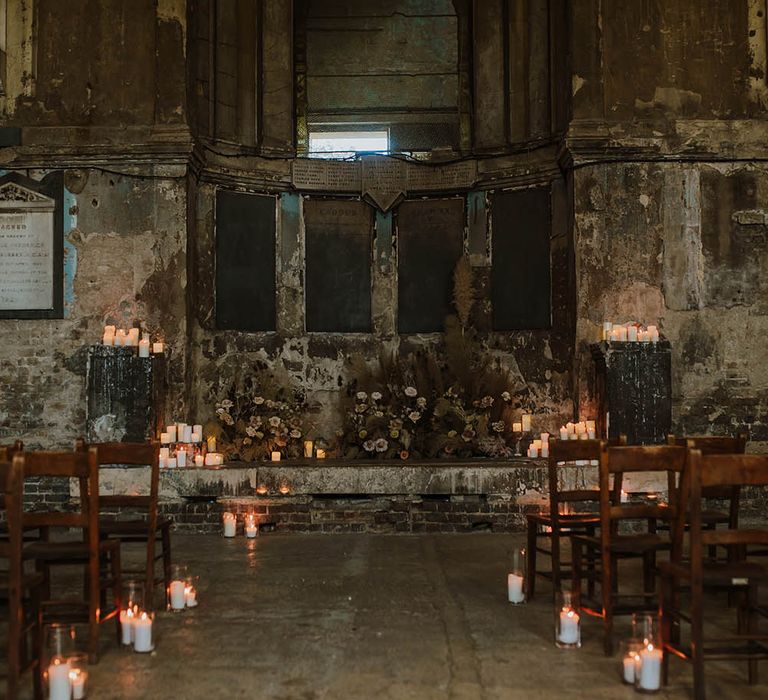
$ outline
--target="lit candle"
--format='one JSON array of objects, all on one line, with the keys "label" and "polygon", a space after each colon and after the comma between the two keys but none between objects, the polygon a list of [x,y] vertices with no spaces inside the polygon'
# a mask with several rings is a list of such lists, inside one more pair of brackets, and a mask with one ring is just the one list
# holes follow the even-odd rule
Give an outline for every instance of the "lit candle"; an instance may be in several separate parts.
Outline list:
[{"label": "lit candle", "polygon": [[513,422],[512,428],[514,433],[522,433],[522,422]]},{"label": "lit candle", "polygon": [[160,442],[161,444],[166,445],[171,443],[170,436],[168,432],[161,432],[160,437]]},{"label": "lit candle", "polygon": [[560,440],[568,440],[569,438],[569,433],[566,427],[561,427],[559,432],[560,434]]},{"label": "lit candle", "polygon": [[139,345],[139,336],[140,332],[139,328],[135,327],[129,330],[128,337],[128,346],[135,347]]},{"label": "lit candle", "polygon": [[162,354],[164,351],[164,343],[162,342],[154,342],[152,346],[152,350],[153,354]]},{"label": "lit candle", "polygon": [[186,450],[182,449],[177,451],[176,455],[178,467],[186,467],[186,461],[187,455]]},{"label": "lit candle", "polygon": [[558,641],[563,644],[577,644],[579,641],[579,615],[572,609],[560,611],[560,624],[558,636]]},{"label": "lit candle", "polygon": [[234,514],[230,512],[225,512],[223,515],[224,537],[230,538],[235,537],[236,531],[236,518]]},{"label": "lit candle", "polygon": [[246,518],[245,525],[246,538],[255,538],[258,533],[258,525],[253,515],[250,515]]},{"label": "lit candle", "polygon": [[[142,612],[134,621],[134,651],[144,653],[152,651],[153,647],[152,640],[152,618],[146,612]],[[183,593],[183,582],[181,582]]]},{"label": "lit candle", "polygon": [[628,342],[638,342],[638,331],[637,326],[631,325],[628,329]]},{"label": "lit candle", "polygon": [[139,357],[144,358],[148,358],[150,354],[150,343],[149,336],[146,332],[138,343],[139,353]]},{"label": "lit candle", "polygon": [[639,658],[636,652],[629,652],[623,659],[623,679],[625,683],[634,685],[635,681],[635,668]]},{"label": "lit candle", "polygon": [[661,669],[663,656],[662,651],[650,644],[640,652],[638,687],[643,690],[654,691],[659,689],[661,684]]},{"label": "lit candle", "polygon": [[133,642],[133,629],[134,611],[130,608],[125,610],[121,610],[120,614],[121,636],[122,645],[130,646]]},{"label": "lit candle", "polygon": [[308,459],[312,459],[314,452],[313,450],[314,446],[313,441],[307,439],[304,443],[304,457]]},{"label": "lit candle", "polygon": [[192,608],[197,606],[198,604],[196,597],[196,590],[193,585],[189,585],[185,587],[185,601],[186,607]]},{"label": "lit candle", "polygon": [[[170,592],[170,605],[172,610],[182,610],[185,606],[185,585],[184,581],[178,580],[172,580],[169,588]],[[134,620],[134,627],[136,623]]]},{"label": "lit candle", "polygon": [[69,674],[71,668],[69,662],[63,662],[57,658],[48,666],[49,700],[70,700],[71,696],[71,688]]},{"label": "lit candle", "polygon": [[608,340],[610,337],[610,333],[612,329],[612,325],[613,325],[611,321],[604,321],[602,328],[602,340]]},{"label": "lit candle", "polygon": [[325,459],[326,457],[326,450],[322,448],[317,448],[316,451],[316,457],[318,460]]},{"label": "lit candle", "polygon": [[215,436],[209,436],[206,440],[208,452],[213,453],[217,452],[216,451],[216,440]]},{"label": "lit candle", "polygon": [[274,462],[279,462],[281,458],[281,453],[278,451],[272,451],[271,456],[271,461]]},{"label": "lit candle", "polygon": [[87,671],[78,668],[76,669],[72,669],[69,673],[69,678],[72,691],[72,700],[83,700],[85,697],[86,683],[88,675]]},{"label": "lit candle", "polygon": [[523,414],[521,419],[522,427],[522,432],[529,432],[531,429],[531,419],[533,417],[529,414]]},{"label": "lit candle", "polygon": [[509,602],[517,604],[524,602],[525,597],[523,590],[523,584],[524,580],[522,576],[512,573],[508,573],[508,598]]},{"label": "lit candle", "polygon": [[204,456],[201,454],[196,454],[194,457],[194,463],[196,467],[200,467],[204,466]]}]

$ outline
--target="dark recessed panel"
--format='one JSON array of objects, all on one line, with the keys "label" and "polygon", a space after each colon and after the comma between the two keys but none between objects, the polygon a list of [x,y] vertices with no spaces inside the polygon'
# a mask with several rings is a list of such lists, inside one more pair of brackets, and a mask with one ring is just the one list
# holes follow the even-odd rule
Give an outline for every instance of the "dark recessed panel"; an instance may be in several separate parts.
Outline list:
[{"label": "dark recessed panel", "polygon": [[217,195],[216,228],[216,316],[218,329],[249,331],[273,331],[276,327],[275,240],[276,198],[269,196],[254,195],[221,190]]},{"label": "dark recessed panel", "polygon": [[452,312],[453,275],[456,264],[463,251],[463,236],[465,216],[463,199],[453,198],[434,200],[409,201],[401,204],[397,211],[398,279],[398,328],[400,333],[443,332],[446,316]]},{"label": "dark recessed panel", "polygon": [[306,327],[309,332],[371,332],[371,262],[373,210],[365,203],[357,201],[307,199],[304,203],[304,216],[306,235]]},{"label": "dark recessed panel", "polygon": [[493,329],[499,331],[545,329],[551,327],[550,233],[551,228],[550,197],[550,188],[533,188],[519,191],[496,193],[492,199],[492,299]]}]

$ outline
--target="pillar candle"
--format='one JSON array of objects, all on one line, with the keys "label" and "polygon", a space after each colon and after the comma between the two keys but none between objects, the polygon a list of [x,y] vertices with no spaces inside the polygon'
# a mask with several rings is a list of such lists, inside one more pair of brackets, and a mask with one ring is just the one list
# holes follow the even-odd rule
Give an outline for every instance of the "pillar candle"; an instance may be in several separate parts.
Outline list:
[{"label": "pillar candle", "polygon": [[531,445],[528,449],[528,457],[531,458],[538,458],[538,449],[535,445]]},{"label": "pillar candle", "polygon": [[602,328],[602,340],[609,340],[613,324],[609,321],[604,321]]},{"label": "pillar candle", "polygon": [[139,357],[144,358],[148,358],[150,354],[150,344],[148,339],[143,339],[138,342],[139,353]]},{"label": "pillar candle", "polygon": [[185,425],[183,435],[182,441],[187,444],[192,443],[192,426],[188,425]]},{"label": "pillar candle", "polygon": [[175,424],[167,426],[166,430],[169,437],[169,442],[174,444],[177,440],[177,429]]},{"label": "pillar candle", "polygon": [[204,457],[202,454],[198,454],[194,456],[194,464],[196,467],[200,467],[204,466]]},{"label": "pillar candle", "polygon": [[115,337],[114,332],[108,333],[105,327],[105,332],[104,332],[102,341],[104,345],[110,346],[114,345]]},{"label": "pillar candle", "polygon": [[314,452],[314,446],[313,441],[307,439],[304,443],[304,457],[308,459],[312,459]]},{"label": "pillar candle", "polygon": [[628,328],[628,342],[638,342],[638,330],[636,326],[633,325]]},{"label": "pillar candle", "polygon": [[176,423],[176,428],[177,442],[184,442],[184,432],[187,425],[186,423]]},{"label": "pillar candle", "polygon": [[637,656],[633,653],[629,653],[623,659],[623,679],[626,683],[634,685],[635,681],[635,666],[637,662]]},{"label": "pillar candle", "polygon": [[160,437],[160,443],[164,445],[170,444],[171,440],[170,441],[170,436],[168,432],[161,432]]},{"label": "pillar candle", "polygon": [[327,458],[326,457],[326,450],[322,448],[317,448],[316,451],[316,457],[318,460]]},{"label": "pillar candle", "polygon": [[72,691],[72,700],[82,700],[85,698],[86,684],[88,675],[87,671],[80,669],[72,669],[69,673],[69,678]]},{"label": "pillar candle", "polygon": [[540,457],[545,459],[549,457],[549,443],[544,443],[540,451]]},{"label": "pillar candle", "polygon": [[560,612],[560,626],[558,636],[558,641],[563,644],[576,644],[579,640],[579,616],[574,610],[564,610]]},{"label": "pillar candle", "polygon": [[70,700],[71,696],[71,688],[69,674],[71,668],[69,662],[62,662],[56,658],[48,668],[49,694],[49,700]]},{"label": "pillar candle", "polygon": [[128,646],[133,643],[133,624],[134,612],[130,609],[120,611],[121,639],[122,644]]},{"label": "pillar candle", "polygon": [[[152,651],[153,647],[152,640],[152,618],[146,612],[142,612],[134,622],[134,651],[144,653]],[[183,594],[183,582],[181,582],[182,586],[182,596]]]},{"label": "pillar candle", "polygon": [[271,461],[274,462],[279,462],[281,458],[281,453],[278,451],[272,451],[271,456]]},{"label": "pillar candle", "polygon": [[234,513],[227,512],[223,514],[224,537],[230,538],[235,537],[236,531],[236,519]]},{"label": "pillar candle", "polygon": [[169,457],[166,461],[166,467],[169,468],[177,468],[177,459],[174,457]]},{"label": "pillar candle", "polygon": [[588,431],[592,431],[594,432],[596,428],[596,422],[593,420],[589,420],[585,422],[586,428]]},{"label": "pillar candle", "polygon": [[529,432],[531,429],[531,414],[523,414],[521,419],[522,427],[522,432]]},{"label": "pillar candle", "polygon": [[159,456],[167,459],[170,455],[170,448],[168,447],[161,447],[159,450]]},{"label": "pillar candle", "polygon": [[190,585],[185,587],[185,605],[190,608],[195,607],[199,604],[196,598],[196,590],[194,586]]},{"label": "pillar candle", "polygon": [[654,691],[660,689],[661,681],[662,651],[653,647],[653,645],[649,645],[640,652],[639,672],[638,687],[643,690]]},{"label": "pillar candle", "polygon": [[569,438],[569,434],[567,428],[563,427],[561,427],[559,432],[560,436],[560,440],[568,440]]},{"label": "pillar candle", "polygon": [[[185,606],[185,585],[184,581],[178,580],[173,580],[170,584],[170,605],[172,610],[182,610]],[[134,625],[135,627],[136,622],[135,620]]]},{"label": "pillar candle", "polygon": [[518,433],[522,433],[522,422],[513,422],[512,427],[513,432]]},{"label": "pillar candle", "polygon": [[178,467],[186,467],[187,463],[187,455],[186,450],[179,450],[176,454],[177,463]]},{"label": "pillar candle", "polygon": [[512,573],[508,573],[508,601],[516,604],[524,602],[523,582],[524,580],[522,576]]},{"label": "pillar candle", "polygon": [[162,354],[164,351],[164,343],[162,342],[155,342],[152,346],[152,350],[153,354]]},{"label": "pillar candle", "polygon": [[245,532],[247,538],[255,538],[258,533],[258,525],[253,517],[248,517],[245,522]]}]

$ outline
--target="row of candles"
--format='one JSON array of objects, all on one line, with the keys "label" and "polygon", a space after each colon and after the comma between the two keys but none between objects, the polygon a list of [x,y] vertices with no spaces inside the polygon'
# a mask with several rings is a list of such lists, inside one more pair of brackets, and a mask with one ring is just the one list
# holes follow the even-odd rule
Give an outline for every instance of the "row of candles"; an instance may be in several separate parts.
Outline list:
[{"label": "row of candles", "polygon": [[151,342],[149,332],[141,332],[141,339],[139,338],[140,330],[137,326],[126,330],[117,328],[113,325],[108,325],[104,327],[102,339],[102,344],[107,346],[124,347],[133,347],[137,348],[139,357],[149,358],[151,349],[152,354],[160,354],[164,352],[164,343],[160,341]]},{"label": "row of candles", "polygon": [[658,328],[654,325],[649,325],[646,327],[641,324],[635,322],[631,322],[624,324],[615,324],[609,321],[604,321],[602,329],[602,340],[613,342],[629,342],[658,343],[660,339]]},{"label": "row of candles", "polygon": [[[570,422],[560,428],[559,433],[560,440],[596,439],[596,424],[594,420],[589,420],[576,423]],[[528,448],[527,457],[532,458],[548,458],[549,454],[549,441],[550,435],[546,432],[542,432],[539,439],[533,439]],[[588,464],[587,460],[579,460],[576,464]]]},{"label": "row of candles", "polygon": [[[622,683],[635,686],[637,690],[644,692],[654,692],[660,690],[663,655],[659,644],[658,617],[652,614],[642,613],[634,613],[632,620],[632,637],[624,643],[620,669]],[[555,645],[561,649],[581,648],[580,628],[580,615],[569,591],[557,591],[555,603]],[[510,572],[507,577],[507,597],[509,602],[516,605],[526,603],[526,549],[516,549],[512,552]]]},{"label": "row of candles", "polygon": [[216,439],[213,435],[203,441],[203,426],[199,424],[189,424],[181,422],[167,425],[165,430],[160,433],[160,468],[171,468],[191,466],[199,467],[206,466],[221,466],[224,462],[224,455],[216,452]]}]

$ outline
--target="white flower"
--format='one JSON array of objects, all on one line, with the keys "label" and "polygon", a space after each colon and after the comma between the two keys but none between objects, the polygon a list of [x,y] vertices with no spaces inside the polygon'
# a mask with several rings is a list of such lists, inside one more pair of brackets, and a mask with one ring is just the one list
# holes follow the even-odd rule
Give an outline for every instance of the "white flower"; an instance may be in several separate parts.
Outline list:
[{"label": "white flower", "polygon": [[418,398],[416,402],[418,407],[422,409],[422,410],[426,408],[427,403],[427,399],[423,396]]},{"label": "white flower", "polygon": [[409,386],[404,389],[404,391],[405,395],[411,397],[416,397],[418,393],[417,389],[413,386]]},{"label": "white flower", "polygon": [[278,416],[273,416],[269,418],[269,422],[270,426],[274,427],[278,427],[281,423],[281,418]]},{"label": "white flower", "polygon": [[256,428],[251,426],[247,426],[246,428],[246,432],[249,437],[253,437],[255,436],[257,432]]},{"label": "white flower", "polygon": [[409,419],[414,423],[418,421],[421,417],[421,413],[417,411],[413,411],[408,414]]},{"label": "white flower", "polygon": [[501,395],[502,399],[506,402],[510,402],[511,400],[511,395],[509,391],[504,391]]},{"label": "white flower", "polygon": [[363,448],[368,452],[373,452],[376,448],[376,443],[372,440],[368,440],[363,443]]},{"label": "white flower", "polygon": [[226,409],[220,407],[216,409],[216,411],[217,415],[221,416],[223,414],[227,413]]},{"label": "white flower", "polygon": [[263,397],[261,396],[258,396],[254,397],[253,402],[256,405],[260,405],[264,403],[265,401]]},{"label": "white flower", "polygon": [[372,392],[371,397],[374,401],[378,401],[382,399],[382,395],[379,391],[376,391]]},{"label": "white flower", "polygon": [[375,450],[378,452],[384,452],[388,449],[388,444],[387,440],[383,438],[380,438],[375,441]]},{"label": "white flower", "polygon": [[379,410],[375,410],[377,411],[374,411],[374,416],[377,417],[383,417],[384,415],[383,411]]},{"label": "white flower", "polygon": [[498,421],[491,424],[494,431],[498,433],[502,433],[505,429],[505,425],[503,421]]},{"label": "white flower", "polygon": [[290,437],[296,439],[301,438],[301,431],[297,429],[293,429],[290,433]]},{"label": "white flower", "polygon": [[232,401],[228,399],[226,399],[221,402],[221,406],[226,409],[230,408],[234,405]]},{"label": "white flower", "polygon": [[367,398],[367,393],[363,391],[359,391],[358,393],[357,391],[356,398],[360,401],[365,401]]},{"label": "white flower", "polygon": [[222,414],[221,418],[223,422],[230,426],[234,424],[234,419],[227,413],[223,413],[225,414]]}]

